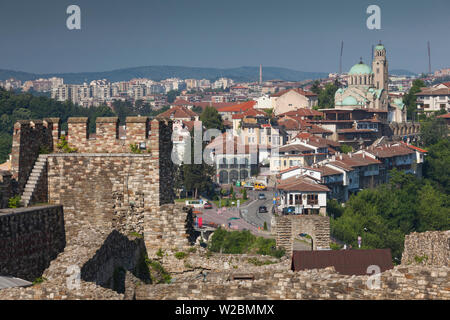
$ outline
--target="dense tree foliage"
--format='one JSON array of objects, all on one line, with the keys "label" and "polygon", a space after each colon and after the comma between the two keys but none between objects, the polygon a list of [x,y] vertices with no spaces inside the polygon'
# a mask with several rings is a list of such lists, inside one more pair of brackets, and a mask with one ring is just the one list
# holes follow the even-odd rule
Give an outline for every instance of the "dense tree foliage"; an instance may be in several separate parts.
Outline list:
[{"label": "dense tree foliage", "polygon": [[[335,237],[354,247],[357,247],[357,237],[362,236],[362,248],[390,248],[395,262],[399,263],[403,249],[404,235],[415,231],[419,232],[437,230],[448,230],[450,226],[450,194],[439,190],[444,187],[437,187],[440,183],[428,176],[420,180],[413,175],[392,170],[391,174],[392,178],[388,184],[381,185],[374,189],[366,189],[351,197],[344,207],[339,208],[331,202],[331,210],[335,215],[335,219],[332,219],[332,230]],[[442,162],[441,155],[435,155]],[[448,148],[446,152],[448,158]]]},{"label": "dense tree foliage", "polygon": [[[194,138],[191,141],[191,149],[185,151],[191,153],[191,164],[182,164],[182,171],[179,173],[182,181],[183,185],[188,192],[193,192],[194,198],[198,198],[199,193],[206,193],[211,196],[214,192],[213,187],[213,178],[215,174],[215,168],[202,160],[200,164],[195,163],[194,157],[195,153],[194,148]],[[202,154],[206,146],[206,142],[203,142],[202,150]],[[194,137],[194,131],[191,132],[191,137]]]},{"label": "dense tree foliage", "polygon": [[318,95],[318,105],[319,109],[324,109],[333,108],[335,107],[334,103],[335,95],[336,91],[339,89],[340,85],[338,81],[333,82],[335,83],[330,83],[326,84],[324,88],[321,88],[318,81],[315,81],[310,90]]},{"label": "dense tree foliage", "polygon": [[407,118],[410,120],[417,120],[416,118],[417,104],[416,102],[417,98],[415,94],[421,91],[421,88],[426,87],[424,81],[420,79],[416,79],[415,81],[414,79],[412,86],[407,94],[404,96],[403,101],[406,106],[407,110]]},{"label": "dense tree foliage", "polygon": [[261,237],[257,237],[251,234],[249,230],[241,231],[227,231],[219,227],[213,234],[209,246],[209,250],[216,252],[236,254],[240,254],[249,253],[274,256],[280,258],[285,254],[284,250],[280,249],[277,250],[275,240]]},{"label": "dense tree foliage", "polygon": [[224,129],[223,121],[220,115],[217,110],[213,107],[206,106],[200,116],[200,120],[202,121],[202,125],[207,129],[217,129],[221,131],[225,130]]}]

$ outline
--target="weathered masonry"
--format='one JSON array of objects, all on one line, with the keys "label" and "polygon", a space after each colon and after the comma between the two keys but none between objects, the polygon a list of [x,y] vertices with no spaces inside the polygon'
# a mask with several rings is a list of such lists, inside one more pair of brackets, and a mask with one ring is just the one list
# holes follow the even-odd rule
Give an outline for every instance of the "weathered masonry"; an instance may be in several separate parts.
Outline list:
[{"label": "weathered masonry", "polygon": [[59,205],[57,206],[42,206],[34,208],[4,209],[0,211],[0,275],[7,276],[12,276],[32,281],[41,276],[42,272],[49,266],[51,261],[56,258],[57,255],[64,250],[66,243],[65,239],[63,207]]},{"label": "weathered masonry", "polygon": [[330,222],[329,217],[327,217],[316,215],[288,215],[286,216],[282,216],[276,217],[276,242],[278,247],[283,247],[289,255],[292,255],[294,239],[301,234],[306,234],[312,237],[313,245],[313,250],[322,249],[328,249],[330,242]]},{"label": "weathered masonry", "polygon": [[[68,118],[67,145],[76,152],[64,153],[56,146],[61,141],[61,124],[59,118],[50,118],[43,120],[18,121],[14,126],[12,160],[12,178],[18,181],[18,190],[22,197],[22,202],[27,206],[38,203],[60,204],[64,206],[66,234],[68,243],[77,235],[83,225],[97,226],[106,230],[112,228],[126,234],[133,232],[144,234],[146,246],[156,252],[160,247],[188,246],[188,236],[185,231],[188,214],[179,207],[174,206],[172,149],[172,125],[170,121],[156,120],[138,116],[126,118],[126,126],[120,126],[118,117],[99,117],[96,121],[96,134],[89,134],[89,118]],[[138,146],[139,153],[132,153],[131,145]]]}]

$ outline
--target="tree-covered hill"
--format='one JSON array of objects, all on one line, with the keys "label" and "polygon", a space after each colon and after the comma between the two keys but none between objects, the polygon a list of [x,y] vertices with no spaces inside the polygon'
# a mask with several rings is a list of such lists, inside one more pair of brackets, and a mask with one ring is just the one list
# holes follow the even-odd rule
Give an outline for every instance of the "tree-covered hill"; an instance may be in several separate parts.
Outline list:
[{"label": "tree-covered hill", "polygon": [[[257,81],[259,78],[259,67],[243,67],[222,69],[218,68],[188,67],[180,66],[145,66],[141,67],[127,68],[102,72],[61,73],[43,74],[37,74],[7,70],[0,70],[0,80],[15,78],[23,81],[41,78],[58,77],[64,78],[64,83],[79,83],[88,82],[98,79],[107,79],[113,82],[122,81],[127,81],[134,78],[148,78],[157,81],[169,78],[176,77],[183,79],[191,78],[215,80],[221,77],[225,77],[233,79],[236,81]],[[263,67],[263,79],[277,79],[289,81],[300,81],[310,79],[316,79],[329,77],[327,73],[319,72],[306,72],[276,67]]]}]

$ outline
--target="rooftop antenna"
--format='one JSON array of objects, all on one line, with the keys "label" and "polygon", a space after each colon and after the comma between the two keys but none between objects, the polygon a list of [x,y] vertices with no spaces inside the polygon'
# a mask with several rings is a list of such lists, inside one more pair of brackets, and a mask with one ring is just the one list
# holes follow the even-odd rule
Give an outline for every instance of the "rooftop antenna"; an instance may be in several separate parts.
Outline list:
[{"label": "rooftop antenna", "polygon": [[428,69],[429,74],[431,74],[432,73],[431,68],[431,56],[430,41],[428,41],[428,58],[429,62],[428,60],[429,64]]},{"label": "rooftop antenna", "polygon": [[340,74],[342,74],[342,61],[343,51],[344,45],[344,41],[341,42],[340,58],[339,73]]}]

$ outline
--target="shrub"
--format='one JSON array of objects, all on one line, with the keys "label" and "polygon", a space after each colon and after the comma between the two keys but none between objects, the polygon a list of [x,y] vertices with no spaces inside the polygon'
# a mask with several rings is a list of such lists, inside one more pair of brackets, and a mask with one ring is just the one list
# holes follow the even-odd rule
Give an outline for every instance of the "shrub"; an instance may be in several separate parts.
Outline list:
[{"label": "shrub", "polygon": [[264,226],[263,227],[264,231],[267,231],[268,229],[267,223],[268,222],[264,221]]},{"label": "shrub", "polygon": [[274,239],[268,239],[261,237],[257,237],[251,234],[249,230],[239,231],[233,231],[229,232],[221,228],[218,228],[211,237],[209,250],[213,252],[218,252],[235,254],[254,253],[264,255],[270,255],[279,258],[281,258],[285,253],[284,249],[276,249],[276,243]]},{"label": "shrub", "polygon": [[21,205],[21,197],[19,196],[14,196],[8,200],[8,207],[11,208],[19,208]]},{"label": "shrub", "polygon": [[187,250],[191,253],[195,253],[197,249],[194,247],[192,247]]},{"label": "shrub", "polygon": [[256,265],[254,266],[258,266],[274,264],[275,262],[268,260],[262,261],[256,258],[249,258],[248,261],[250,263]]},{"label": "shrub", "polygon": [[424,255],[422,256],[415,256],[414,259],[416,263],[421,264],[425,262],[425,264],[428,259],[428,256]]},{"label": "shrub", "polygon": [[131,232],[130,231],[129,236],[132,236],[138,238],[143,238],[143,235],[137,232]]},{"label": "shrub", "polygon": [[131,153],[137,154],[141,154],[143,152],[140,149],[138,144],[136,143],[134,144],[130,144],[129,147],[130,145],[130,149]]},{"label": "shrub", "polygon": [[78,149],[69,147],[68,142],[65,135],[61,135],[60,140],[60,141],[57,145],[58,150],[63,153],[76,153]]},{"label": "shrub", "polygon": [[244,188],[242,195],[243,193],[243,199],[246,200],[248,199],[247,190]]},{"label": "shrub", "polygon": [[160,248],[159,248],[156,254],[158,257],[162,258],[164,254],[164,251]]},{"label": "shrub", "polygon": [[171,277],[170,275],[163,267],[158,261],[154,261],[147,259],[146,258],[146,262],[149,268],[152,273],[156,273],[160,278],[159,280],[155,281],[155,276],[152,276],[152,280],[157,283],[170,283],[171,281]]},{"label": "shrub", "polygon": [[180,260],[185,258],[187,255],[185,252],[176,252],[175,255],[176,258]]},{"label": "shrub", "polygon": [[45,281],[49,280],[48,279],[44,277],[39,277],[35,279],[32,283],[34,285],[42,283]]},{"label": "shrub", "polygon": [[330,248],[333,250],[340,250],[341,248],[342,247],[338,244],[333,242],[330,243]]},{"label": "shrub", "polygon": [[39,154],[50,154],[51,152],[49,147],[47,146],[40,146],[39,150]]}]

